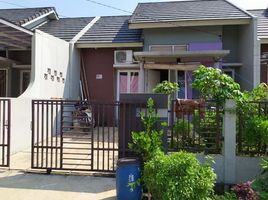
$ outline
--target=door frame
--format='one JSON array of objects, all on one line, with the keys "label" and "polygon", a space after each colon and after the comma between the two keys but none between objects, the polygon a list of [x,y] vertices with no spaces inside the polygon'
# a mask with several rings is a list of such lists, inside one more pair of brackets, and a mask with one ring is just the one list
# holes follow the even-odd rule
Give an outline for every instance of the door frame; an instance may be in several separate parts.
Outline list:
[{"label": "door frame", "polygon": [[[120,79],[120,74],[121,72],[125,72],[128,74],[128,78],[127,80],[129,84],[130,82],[130,80],[131,76],[129,74],[132,72],[137,72],[139,77],[140,75],[140,70],[138,69],[134,70],[136,69],[126,69],[124,70],[122,69],[118,70],[117,71],[117,79],[116,83],[117,81],[116,86],[116,100],[119,101],[120,93],[119,89]],[[130,88],[129,85],[127,89],[129,92]],[[140,88],[140,84],[138,87]]]}]

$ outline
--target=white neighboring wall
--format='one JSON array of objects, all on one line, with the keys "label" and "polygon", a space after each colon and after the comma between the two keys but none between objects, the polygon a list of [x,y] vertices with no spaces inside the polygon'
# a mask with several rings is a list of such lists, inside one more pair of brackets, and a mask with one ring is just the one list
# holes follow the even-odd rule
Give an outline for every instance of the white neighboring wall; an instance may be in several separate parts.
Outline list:
[{"label": "white neighboring wall", "polygon": [[36,98],[40,99],[61,98],[70,98],[69,92],[70,93],[69,89],[70,85],[69,80],[69,60],[70,56],[69,51],[69,43],[63,40],[50,35],[39,30],[36,30],[32,40],[32,62],[31,81],[29,86],[25,92],[19,98]]},{"label": "white neighboring wall", "polygon": [[33,99],[42,99],[61,98],[76,99],[79,94],[80,62],[80,52],[76,49],[74,49],[73,45],[63,40],[50,35],[39,30],[36,30],[32,40],[32,62],[31,79],[30,84],[25,92],[18,98],[11,98],[11,154],[18,152],[31,146],[31,133],[32,110],[31,103]]}]

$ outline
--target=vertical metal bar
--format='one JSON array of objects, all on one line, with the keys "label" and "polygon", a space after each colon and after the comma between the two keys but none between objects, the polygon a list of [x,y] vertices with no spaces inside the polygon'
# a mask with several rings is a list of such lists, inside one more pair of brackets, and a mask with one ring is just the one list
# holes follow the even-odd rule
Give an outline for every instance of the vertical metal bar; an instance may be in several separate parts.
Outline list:
[{"label": "vertical metal bar", "polygon": [[221,135],[219,120],[220,120],[219,111],[219,106],[220,106],[218,102],[216,102],[216,128],[217,126],[216,131],[217,131],[216,136],[216,150],[217,152],[215,153],[220,153],[218,152],[220,148],[220,133]]},{"label": "vertical metal bar", "polygon": [[48,127],[49,123],[48,125],[49,121],[49,116],[48,118],[49,114],[49,101],[46,101],[46,168],[48,168],[48,148],[49,150],[48,145],[49,133],[48,135],[49,129],[49,125]]},{"label": "vertical metal bar", "polygon": [[60,110],[61,108],[60,112],[61,112],[60,118],[61,116],[60,121],[60,169],[64,168],[63,167],[63,105],[64,107],[63,101],[61,101],[61,105]]},{"label": "vertical metal bar", "polygon": [[44,154],[43,156],[44,152],[44,101],[40,101],[42,102],[41,107],[41,166],[43,169],[43,158]]},{"label": "vertical metal bar", "polygon": [[171,101],[171,113],[170,111],[171,118],[170,116],[171,121],[170,126],[171,124],[171,149],[175,148],[174,147],[174,110],[175,112],[174,105],[174,101]]},{"label": "vertical metal bar", "polygon": [[98,104],[98,121],[97,136],[97,170],[99,170],[99,140],[100,140],[99,136],[100,130],[99,131],[100,126],[99,128],[100,124],[100,105],[98,102],[97,106]]},{"label": "vertical metal bar", "polygon": [[7,119],[8,117],[7,131],[7,135],[8,133],[7,138],[8,136],[7,141],[8,144],[7,149],[7,165],[9,168],[10,164],[10,155],[11,141],[10,143],[11,139],[11,129],[10,131],[11,127],[10,125],[11,123],[11,103],[9,98],[8,103],[8,114]]},{"label": "vertical metal bar", "polygon": [[[92,116],[92,121],[91,125],[92,123],[91,134],[91,169],[93,172],[94,168],[94,125],[93,121],[95,120],[94,115],[94,111],[95,113],[94,109],[95,109],[93,105],[94,104],[91,104]],[[95,121],[96,126],[97,125],[97,121]]]},{"label": "vertical metal bar", "polygon": [[59,104],[58,100],[56,103],[56,107],[55,111],[56,109],[55,113],[56,111],[55,115],[56,113],[55,120],[56,120],[55,129],[56,136],[55,141],[56,139],[55,143],[56,141],[55,152],[55,166],[57,169],[58,165],[58,102]]},{"label": "vertical metal bar", "polygon": [[[0,126],[1,124],[1,118],[2,118],[1,114],[3,109],[2,108],[3,100],[0,100]],[[3,140],[2,142],[0,138],[0,147],[2,148],[2,152],[3,152],[4,144]],[[4,157],[2,155],[2,158],[0,162],[0,166],[3,166],[4,164],[4,159],[3,161]],[[0,129],[0,137],[2,132]]]},{"label": "vertical metal bar", "polygon": [[[107,138],[108,148],[107,156],[107,160],[108,166],[107,164],[108,171],[110,168],[109,158],[110,156],[110,116],[111,116],[110,114],[107,118],[107,122],[108,134]],[[113,104],[109,105],[111,104],[108,105],[108,110],[112,111],[113,113],[114,111]]]},{"label": "vertical metal bar", "polygon": [[[118,109],[117,105],[118,106],[116,102],[114,105],[115,106],[115,110],[113,114],[113,133],[112,131],[113,135],[112,138],[113,142],[112,140],[113,146],[112,144],[113,148],[112,155],[113,161],[112,166],[113,164],[113,171],[115,171],[115,133],[116,119],[118,119],[120,118],[116,115],[119,115],[119,110],[116,109]],[[117,131],[118,137],[119,135],[119,129],[118,127]],[[119,144],[119,141],[117,141],[117,144]],[[118,151],[118,155],[119,157],[119,153]],[[119,128],[119,125],[118,126]]]},{"label": "vertical metal bar", "polygon": [[53,133],[54,127],[53,129],[54,122],[53,113],[54,101],[51,101],[51,143],[50,152],[51,156],[50,160],[51,158],[50,163],[50,168],[54,167],[53,166],[53,136],[54,138]]},{"label": "vertical metal bar", "polygon": [[31,154],[31,168],[34,168],[34,139],[35,127],[34,122],[35,124],[35,119],[34,115],[35,117],[34,112],[35,114],[34,100],[32,100],[32,132],[31,130],[32,135],[31,140],[32,138]]},{"label": "vertical metal bar", "polygon": [[3,100],[2,103],[2,165],[5,166],[5,100]]},{"label": "vertical metal bar", "polygon": [[105,158],[105,149],[104,151],[105,145],[105,139],[104,141],[105,137],[104,139],[105,135],[104,132],[105,126],[104,128],[105,117],[105,113],[104,115],[106,106],[104,103],[102,106],[102,143],[103,153],[103,157],[102,162],[103,160],[102,166],[102,170],[104,170],[105,164],[104,166]]},{"label": "vertical metal bar", "polygon": [[122,145],[122,157],[125,157],[125,145],[126,141],[125,138],[126,124],[126,103],[123,103],[123,111],[122,111],[123,113],[123,117],[122,122],[123,120],[123,125],[122,134],[119,136],[122,136],[122,142],[123,140]]},{"label": "vertical metal bar", "polygon": [[[40,133],[39,132],[40,126],[39,128],[40,121],[39,117],[40,113],[39,106],[40,108],[40,101],[34,101],[33,100],[34,104],[33,106],[35,110],[35,106],[37,109],[36,113],[37,111],[36,120],[34,116],[33,117],[33,122],[31,123],[35,124],[36,122],[37,128],[35,133],[35,129],[33,129],[33,137],[34,137],[36,133],[37,142],[36,140],[36,148],[37,152],[36,157],[36,167],[40,166],[39,165],[39,138]],[[31,152],[34,153],[34,152],[35,151]],[[34,148],[33,150],[35,150]]]}]

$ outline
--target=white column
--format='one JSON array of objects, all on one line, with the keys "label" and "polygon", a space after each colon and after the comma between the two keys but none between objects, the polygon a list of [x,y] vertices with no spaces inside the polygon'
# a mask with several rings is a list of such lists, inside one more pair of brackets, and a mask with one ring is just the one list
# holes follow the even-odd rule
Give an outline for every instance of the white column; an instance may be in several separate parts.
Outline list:
[{"label": "white column", "polygon": [[223,130],[224,140],[224,150],[223,154],[224,156],[224,182],[227,184],[234,184],[236,180],[236,117],[235,110],[236,106],[235,101],[231,100],[226,100],[224,108]]},{"label": "white column", "polygon": [[145,74],[144,65],[143,67],[144,63],[143,61],[140,61],[140,65],[139,76],[139,92],[141,93],[145,92]]}]

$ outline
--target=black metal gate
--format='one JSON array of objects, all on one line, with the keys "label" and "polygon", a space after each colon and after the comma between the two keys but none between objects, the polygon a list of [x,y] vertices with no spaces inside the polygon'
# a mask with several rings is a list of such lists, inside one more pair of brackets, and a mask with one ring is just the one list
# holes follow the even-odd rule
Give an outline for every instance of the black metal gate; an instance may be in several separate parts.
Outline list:
[{"label": "black metal gate", "polygon": [[119,120],[118,116],[119,110],[119,103],[92,103],[76,101],[50,100],[32,100],[32,158],[31,162],[32,168],[38,169],[55,170],[93,171],[114,172],[119,153],[118,142],[118,130]]},{"label": "black metal gate", "polygon": [[0,167],[9,167],[10,163],[10,110],[11,112],[10,103],[10,99],[0,99]]}]

